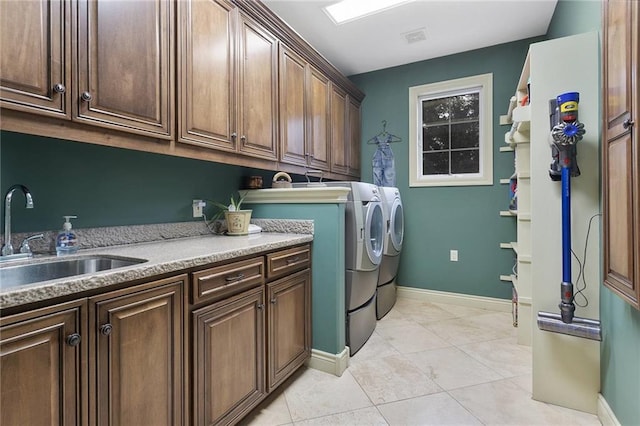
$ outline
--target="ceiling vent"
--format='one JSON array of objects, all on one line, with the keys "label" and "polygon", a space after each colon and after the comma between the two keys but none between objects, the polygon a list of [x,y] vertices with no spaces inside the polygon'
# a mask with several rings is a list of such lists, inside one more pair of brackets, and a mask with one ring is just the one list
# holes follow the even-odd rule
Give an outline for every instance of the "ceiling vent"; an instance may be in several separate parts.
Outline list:
[{"label": "ceiling vent", "polygon": [[426,33],[425,28],[421,28],[419,29],[410,31],[406,33],[402,34],[403,36],[406,40],[408,44],[410,44],[426,40]]}]

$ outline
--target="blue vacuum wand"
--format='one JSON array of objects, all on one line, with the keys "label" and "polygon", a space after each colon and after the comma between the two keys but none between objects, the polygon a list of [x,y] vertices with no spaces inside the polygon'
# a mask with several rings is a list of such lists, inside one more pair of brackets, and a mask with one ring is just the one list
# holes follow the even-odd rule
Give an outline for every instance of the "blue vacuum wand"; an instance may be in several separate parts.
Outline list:
[{"label": "blue vacuum wand", "polygon": [[542,312],[538,313],[538,327],[543,330],[567,334],[595,340],[601,340],[600,325],[599,321],[580,318],[574,318],[575,309],[571,265],[571,224],[570,181],[572,175],[579,176],[576,157],[577,153],[576,145],[582,138],[585,132],[583,124],[578,121],[578,112],[579,92],[570,92],[557,96],[557,102],[560,114],[560,119],[558,124],[554,126],[551,132],[554,162],[550,171],[551,179],[556,180],[554,171],[560,166],[562,217],[562,273],[560,315]]}]

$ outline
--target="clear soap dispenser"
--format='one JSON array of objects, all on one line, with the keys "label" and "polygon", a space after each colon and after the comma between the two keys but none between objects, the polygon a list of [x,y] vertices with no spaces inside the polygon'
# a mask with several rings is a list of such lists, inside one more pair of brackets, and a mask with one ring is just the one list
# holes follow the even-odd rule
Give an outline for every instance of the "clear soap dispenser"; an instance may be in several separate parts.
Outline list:
[{"label": "clear soap dispenser", "polygon": [[69,219],[74,219],[78,216],[68,215],[70,216],[63,216],[65,219],[62,230],[58,234],[56,240],[56,251],[58,256],[76,253],[78,249],[79,243],[76,234],[72,230],[72,225]]}]

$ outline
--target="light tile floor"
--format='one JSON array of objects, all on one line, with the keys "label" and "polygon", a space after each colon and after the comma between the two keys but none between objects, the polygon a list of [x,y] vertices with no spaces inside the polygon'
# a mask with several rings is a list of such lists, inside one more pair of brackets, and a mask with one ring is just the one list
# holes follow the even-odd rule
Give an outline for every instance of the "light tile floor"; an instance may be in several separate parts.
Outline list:
[{"label": "light tile floor", "polygon": [[349,367],[341,377],[303,367],[241,422],[245,425],[564,425],[600,425],[597,416],[531,400],[531,348],[516,344],[516,330],[512,325],[511,314],[479,309],[399,298],[391,312],[378,322],[374,333],[362,349],[351,358]]}]

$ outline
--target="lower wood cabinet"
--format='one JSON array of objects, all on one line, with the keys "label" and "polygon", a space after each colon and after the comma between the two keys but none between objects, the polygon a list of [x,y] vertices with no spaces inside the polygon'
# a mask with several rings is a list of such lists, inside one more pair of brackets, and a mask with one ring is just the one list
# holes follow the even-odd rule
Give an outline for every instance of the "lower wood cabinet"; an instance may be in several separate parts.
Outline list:
[{"label": "lower wood cabinet", "polygon": [[279,385],[310,357],[311,349],[311,293],[310,270],[306,269],[293,275],[268,284],[267,289],[268,309],[267,307],[268,349],[267,357],[268,361],[268,390],[271,391]]},{"label": "lower wood cabinet", "polygon": [[311,354],[311,246],[306,244],[208,267],[190,273],[151,281],[56,305],[0,318],[0,425],[202,425],[235,424],[306,361]]},{"label": "lower wood cabinet", "polygon": [[183,423],[183,397],[184,379],[183,356],[183,316],[184,303],[183,290],[187,275],[183,275],[108,293],[89,299],[90,318],[89,323],[90,331],[89,336],[91,348],[95,350],[90,355],[90,370],[91,388],[95,388],[94,399],[90,405],[90,415],[97,425],[179,425]]},{"label": "lower wood cabinet", "polygon": [[183,361],[184,287],[187,276],[181,276],[155,281],[100,295],[0,319],[0,425],[8,425],[183,425],[184,367]]},{"label": "lower wood cabinet", "polygon": [[81,300],[0,319],[0,425],[87,425],[87,342],[85,338],[86,324],[86,300]]},{"label": "lower wood cabinet", "polygon": [[[254,283],[253,288],[247,290],[245,286],[237,286],[237,292],[223,299],[195,305],[191,314],[192,352],[192,392],[193,422],[197,425],[224,425],[237,423],[288,377],[309,359],[311,351],[311,267],[310,245],[305,245],[266,254],[266,270],[253,268],[252,273],[247,275]],[[192,273],[192,279],[210,275],[215,271],[215,276],[236,275],[238,270],[256,262],[263,264],[263,256],[257,257],[210,268]],[[261,281],[255,274],[259,269],[262,274]],[[192,285],[192,291],[198,288]],[[235,285],[230,281],[229,287]]]},{"label": "lower wood cabinet", "polygon": [[232,424],[248,412],[265,396],[264,359],[265,342],[264,329],[264,291],[261,286],[225,300],[192,312],[193,342],[193,361],[194,365],[193,384],[194,419],[196,425]]}]

